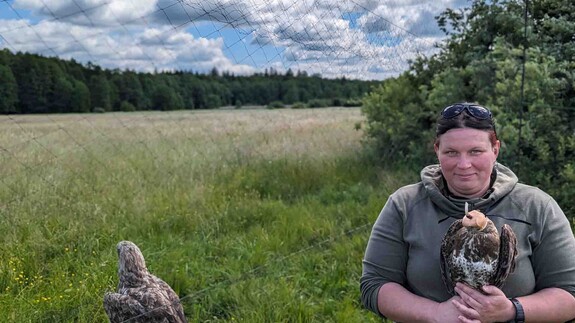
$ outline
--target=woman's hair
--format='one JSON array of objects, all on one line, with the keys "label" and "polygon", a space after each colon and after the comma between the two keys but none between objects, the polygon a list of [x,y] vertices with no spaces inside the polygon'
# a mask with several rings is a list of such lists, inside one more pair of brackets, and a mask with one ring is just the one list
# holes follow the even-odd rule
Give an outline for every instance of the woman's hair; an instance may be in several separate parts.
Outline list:
[{"label": "woman's hair", "polygon": [[482,119],[478,119],[471,114],[468,109],[464,109],[457,115],[451,118],[445,118],[442,113],[438,118],[436,125],[436,137],[435,141],[438,145],[439,137],[443,134],[452,129],[457,128],[470,128],[487,131],[490,135],[490,140],[493,145],[498,140],[494,122],[491,114],[488,118]]}]

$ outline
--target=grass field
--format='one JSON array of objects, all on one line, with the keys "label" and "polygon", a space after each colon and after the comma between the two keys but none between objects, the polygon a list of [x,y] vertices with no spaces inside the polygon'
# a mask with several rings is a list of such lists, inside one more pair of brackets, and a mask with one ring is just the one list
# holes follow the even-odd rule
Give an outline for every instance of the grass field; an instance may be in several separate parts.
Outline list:
[{"label": "grass field", "polygon": [[384,174],[366,160],[361,145],[362,132],[355,127],[363,118],[358,109],[311,109],[188,111],[163,113],[15,116],[0,116],[0,144],[2,148],[0,230],[0,316],[2,320],[18,322],[106,322],[107,318],[102,305],[103,293],[115,290],[117,282],[117,260],[115,245],[119,240],[131,240],[141,247],[150,271],[165,280],[180,296],[190,322],[376,322],[381,320],[361,307],[358,289],[362,257],[371,226],[389,193],[407,180],[399,174]]}]

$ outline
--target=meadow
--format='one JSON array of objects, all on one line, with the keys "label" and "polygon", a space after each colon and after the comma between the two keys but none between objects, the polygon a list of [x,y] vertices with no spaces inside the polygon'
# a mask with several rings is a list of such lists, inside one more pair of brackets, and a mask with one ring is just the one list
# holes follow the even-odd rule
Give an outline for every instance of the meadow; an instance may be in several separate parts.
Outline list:
[{"label": "meadow", "polygon": [[101,299],[106,291],[115,291],[117,283],[117,258],[115,246],[121,239],[135,242],[144,254],[149,270],[166,281],[180,295],[189,322],[375,322],[382,321],[360,305],[359,281],[363,254],[371,226],[389,193],[409,179],[400,173],[389,173],[374,165],[361,144],[363,135],[360,125],[364,118],[358,108],[327,108],[323,109],[257,109],[19,116],[0,116],[0,142],[2,161],[0,172],[0,317],[7,322],[107,322]]}]

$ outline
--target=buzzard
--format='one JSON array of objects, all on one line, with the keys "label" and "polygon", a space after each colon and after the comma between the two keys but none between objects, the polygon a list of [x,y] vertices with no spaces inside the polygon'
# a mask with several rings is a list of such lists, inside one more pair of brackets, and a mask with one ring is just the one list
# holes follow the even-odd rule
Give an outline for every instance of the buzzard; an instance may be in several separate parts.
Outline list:
[{"label": "buzzard", "polygon": [[147,270],[144,258],[139,248],[133,243],[129,241],[122,241],[117,244],[119,262],[118,271],[119,281],[117,293],[106,293],[103,301],[105,310],[111,323],[122,322],[153,322],[178,323],[187,322],[184,313],[183,308],[177,295],[167,283],[152,274]]},{"label": "buzzard", "polygon": [[442,241],[440,253],[440,262],[443,281],[450,294],[454,296],[454,287],[457,282],[462,282],[480,291],[483,285],[492,285],[501,288],[509,274],[514,271],[517,252],[516,246],[517,242],[516,237],[510,226],[506,224],[502,226],[500,234],[492,221],[482,213],[476,210],[468,212],[466,203],[466,215],[460,220],[456,220],[449,228]]}]

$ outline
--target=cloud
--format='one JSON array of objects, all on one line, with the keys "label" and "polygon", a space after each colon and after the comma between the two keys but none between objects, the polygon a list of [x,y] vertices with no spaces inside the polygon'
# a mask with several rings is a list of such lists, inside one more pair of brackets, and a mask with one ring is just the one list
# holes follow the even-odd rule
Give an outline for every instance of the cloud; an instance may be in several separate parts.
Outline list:
[{"label": "cloud", "polygon": [[35,15],[72,24],[78,25],[101,26],[117,26],[129,24],[140,24],[142,18],[153,13],[156,9],[156,0],[142,0],[132,1],[110,0],[15,0],[14,7],[29,10]]},{"label": "cloud", "polygon": [[83,26],[76,26],[58,21],[44,21],[32,26],[28,20],[0,20],[0,33],[3,39],[2,46],[22,51],[38,53],[47,56],[56,56],[66,59],[73,58],[77,60],[86,62],[90,61],[108,68],[130,69],[143,71],[166,70],[187,70],[203,72],[208,72],[215,66],[222,70],[226,70],[238,74],[247,74],[255,72],[255,68],[240,64],[236,64],[226,57],[222,49],[223,45],[223,39],[196,39],[191,35],[183,31],[174,30],[169,27],[153,28],[149,27],[141,30],[119,31],[110,33],[107,29],[90,28]]},{"label": "cloud", "polygon": [[464,5],[464,0],[435,1],[397,0],[386,1],[366,0],[341,1],[337,0],[141,0],[134,1],[115,0],[15,0],[11,8],[27,13],[23,19],[0,19],[0,45],[14,50],[36,52],[47,55],[92,62],[108,68],[128,68],[138,70],[182,70],[209,71],[212,67],[240,74],[248,74],[271,66],[277,70],[298,69],[331,77],[373,78],[379,79],[398,74],[406,69],[408,60],[435,52],[434,44],[443,37],[433,18],[446,8]]},{"label": "cloud", "polygon": [[188,0],[176,1],[172,0],[157,0],[156,6],[157,10],[151,15],[151,19],[156,23],[167,24],[174,26],[184,25],[193,22],[211,21],[220,23],[234,27],[250,25],[253,21],[252,12],[255,8],[246,1],[224,0],[190,1]]}]

